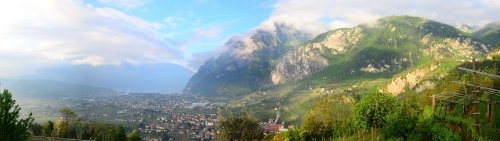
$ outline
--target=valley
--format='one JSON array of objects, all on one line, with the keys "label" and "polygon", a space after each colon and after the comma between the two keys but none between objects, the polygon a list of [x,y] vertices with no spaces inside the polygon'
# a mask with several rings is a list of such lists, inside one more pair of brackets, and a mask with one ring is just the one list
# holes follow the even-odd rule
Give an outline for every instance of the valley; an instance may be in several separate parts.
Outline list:
[{"label": "valley", "polygon": [[[314,140],[318,139],[347,140],[383,139],[422,140],[450,140],[459,139],[486,140],[498,137],[494,133],[500,126],[500,115],[492,114],[500,111],[494,107],[500,98],[492,95],[493,89],[499,89],[500,80],[475,75],[488,73],[492,76],[498,75],[500,63],[500,23],[491,23],[473,31],[464,29],[421,17],[409,16],[387,16],[368,23],[362,23],[351,27],[335,29],[314,35],[284,23],[276,23],[254,29],[245,34],[230,37],[224,45],[226,49],[219,55],[206,60],[186,83],[186,76],[192,75],[189,71],[176,65],[156,66],[138,66],[132,65],[99,67],[87,66],[73,70],[57,69],[48,71],[59,80],[49,80],[45,73],[28,75],[14,79],[2,79],[1,87],[10,90],[22,109],[21,116],[33,116],[38,126],[61,128],[53,131],[43,131],[46,137],[65,137],[107,140],[115,137],[117,130],[129,131],[147,140],[214,140],[233,136],[235,131],[241,129],[242,138],[249,138],[269,140]],[[148,91],[163,91],[187,83],[181,94],[163,94]],[[165,72],[169,68],[174,68],[183,75],[172,76]],[[92,74],[73,77],[75,70]],[[490,91],[477,90],[468,86],[488,87]],[[469,74],[457,68],[473,68],[473,73]],[[462,97],[452,104],[447,100]],[[473,83],[474,85],[457,85],[458,81],[462,84]],[[456,106],[462,106],[463,111],[457,110]],[[478,131],[480,125],[487,128]],[[477,117],[487,117],[487,121]],[[113,80],[118,83],[105,83]],[[436,101],[436,97],[445,99]],[[87,83],[95,81],[100,83]]]}]

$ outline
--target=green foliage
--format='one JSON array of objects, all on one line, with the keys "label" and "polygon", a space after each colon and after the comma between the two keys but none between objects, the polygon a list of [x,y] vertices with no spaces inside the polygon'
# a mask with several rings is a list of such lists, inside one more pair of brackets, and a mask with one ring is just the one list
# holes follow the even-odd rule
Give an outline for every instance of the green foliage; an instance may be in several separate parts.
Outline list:
[{"label": "green foliage", "polygon": [[43,131],[42,129],[43,129],[42,125],[41,125],[37,123],[33,123],[30,128],[31,128],[31,131],[32,135],[37,136],[41,136]]},{"label": "green foliage", "polygon": [[216,127],[217,131],[217,135],[216,136],[217,140],[227,141],[240,140],[238,139],[249,140],[258,140],[262,138],[260,127],[257,121],[245,116],[240,117],[236,117],[233,116],[229,117],[220,117]]},{"label": "green foliage", "polygon": [[30,137],[29,129],[34,119],[31,113],[24,119],[19,117],[19,112],[21,108],[15,103],[16,101],[12,98],[12,94],[8,90],[4,90],[0,95],[0,139],[10,141],[21,141],[26,140]]},{"label": "green foliage", "polygon": [[407,140],[410,135],[414,133],[417,124],[418,118],[420,112],[417,106],[403,102],[402,104],[391,113],[386,116],[387,125],[383,128],[383,133],[385,137],[400,137],[404,140]]},{"label": "green foliage", "polygon": [[461,140],[461,138],[458,133],[456,133],[447,128],[442,125],[438,123],[434,123],[436,124],[432,124],[432,125],[430,128],[430,132],[432,135],[432,140],[435,141],[448,141],[457,140]]},{"label": "green foliage", "polygon": [[133,130],[132,132],[127,135],[127,137],[128,141],[141,141],[141,139],[138,131],[137,130]]},{"label": "green foliage", "polygon": [[43,136],[49,136],[65,138],[78,139],[88,140],[90,139],[98,141],[127,141],[127,136],[124,127],[111,124],[92,123],[87,121],[84,121],[77,117],[76,113],[67,107],[60,110],[61,115],[63,118],[55,122],[49,121],[43,125]]},{"label": "green foliage", "polygon": [[445,127],[435,119],[434,114],[432,110],[432,108],[427,106],[428,107],[425,107],[422,113],[418,122],[418,132],[420,132],[426,136],[426,138],[429,138],[433,140],[439,141],[460,140],[461,138],[458,133],[456,133],[449,129]]},{"label": "green foliage", "polygon": [[285,141],[299,141],[303,139],[301,135],[301,133],[300,128],[293,128],[291,129],[290,129],[287,131],[283,133],[285,138]]},{"label": "green foliage", "polygon": [[354,121],[357,126],[363,129],[378,128],[383,127],[387,122],[385,116],[391,113],[397,106],[397,100],[393,97],[387,94],[382,93],[378,92],[370,92],[355,106],[354,111]]},{"label": "green foliage", "polygon": [[55,137],[68,138],[78,138],[79,131],[77,131],[81,126],[80,127],[81,121],[81,119],[77,118],[77,114],[70,109],[71,108],[65,107],[60,110],[59,111],[61,115],[63,118],[59,120],[57,120],[54,126],[52,135]]},{"label": "green foliage", "polygon": [[349,132],[345,129],[352,129],[345,125],[350,125],[352,112],[351,110],[354,105],[354,98],[348,96],[340,95],[326,95],[328,96],[319,97],[320,100],[316,102],[309,112],[306,116],[303,123],[302,129],[304,133],[304,137],[306,140],[323,139],[327,139]]},{"label": "green foliage", "polygon": [[[304,133],[303,136],[305,139],[306,140],[315,140],[328,139],[332,137],[333,136],[333,132],[331,123],[326,122],[326,120],[330,120],[328,118],[322,119],[310,118],[310,116],[305,118],[302,129]],[[323,120],[325,121],[320,121]]]},{"label": "green foliage", "polygon": [[[496,132],[490,132],[492,128],[499,128],[493,122],[492,125],[485,124],[489,122],[484,118],[480,118],[476,121],[462,117],[464,114],[461,108],[457,108],[462,106],[462,104],[454,104],[456,108],[461,110],[455,110],[454,112],[446,111],[448,112],[446,116],[437,117],[438,120],[431,116],[422,122],[423,124],[421,130],[427,134],[427,136],[431,136],[437,138],[445,138],[437,135],[443,133],[431,133],[433,132],[444,131],[437,126],[442,126],[442,128],[451,129],[460,128],[461,134],[466,137],[471,138],[474,140],[482,140],[495,139]],[[469,84],[474,84],[473,78],[470,72],[454,70],[449,72],[447,76],[437,81],[437,85],[434,89],[430,89],[423,92],[425,94],[421,97],[429,97],[434,94],[440,94],[448,92],[463,93],[471,93],[470,87],[466,90],[464,90],[464,86],[456,83],[453,81],[457,81]],[[484,60],[478,59],[476,66],[477,70],[493,74],[498,74],[498,66],[500,66],[500,62],[497,60]],[[482,75],[477,75],[477,80],[476,84],[483,87],[496,88],[500,87],[500,79],[493,78]],[[488,100],[492,97],[495,102],[499,97],[495,96],[491,97],[492,95],[485,91],[480,91],[479,96],[479,100]],[[479,107],[480,113],[479,117],[484,117],[486,112],[486,103],[480,102]],[[444,115],[444,106],[438,106],[435,114],[440,115]],[[468,62],[458,65],[467,68],[472,68],[472,63]],[[480,126],[486,129],[477,130],[474,122],[482,125]],[[430,105],[432,99],[428,98],[424,102]],[[467,102],[462,99],[457,99],[456,102],[460,103]],[[494,114],[493,118],[497,118],[498,116]],[[426,113],[432,113],[431,111]]]},{"label": "green foliage", "polygon": [[54,125],[54,129],[52,135],[52,136],[57,137],[65,138],[69,138],[69,128],[68,130],[69,126],[67,121],[59,120],[57,120],[55,124]]},{"label": "green foliage", "polygon": [[126,136],[124,127],[121,125],[120,125],[117,130],[117,133],[115,137],[114,136],[114,141],[127,141],[127,136]]},{"label": "green foliage", "polygon": [[62,116],[64,121],[70,121],[77,117],[76,113],[71,110],[70,108],[66,107],[63,108],[59,110],[59,111],[61,115]]},{"label": "green foliage", "polygon": [[465,128],[465,130],[468,136],[472,138],[473,140],[478,141],[486,141],[486,139],[480,135],[477,131],[475,124],[474,126],[474,121],[471,119],[467,119],[460,117],[447,116],[444,120],[449,123],[456,124],[460,125],[461,127]]},{"label": "green foliage", "polygon": [[52,133],[54,129],[54,123],[53,121],[49,121],[43,125],[43,136],[47,136],[48,137],[52,136]]}]

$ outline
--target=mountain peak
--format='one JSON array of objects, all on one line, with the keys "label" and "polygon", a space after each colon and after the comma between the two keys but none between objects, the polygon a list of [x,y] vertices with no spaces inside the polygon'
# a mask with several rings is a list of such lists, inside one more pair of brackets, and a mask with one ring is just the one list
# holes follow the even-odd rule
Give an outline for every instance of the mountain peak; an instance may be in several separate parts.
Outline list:
[{"label": "mountain peak", "polygon": [[232,48],[216,59],[207,61],[191,79],[186,88],[187,93],[198,93],[206,95],[230,97],[238,97],[260,90],[273,87],[278,84],[309,78],[314,81],[328,82],[332,83],[357,78],[361,76],[369,76],[374,78],[391,76],[408,70],[420,64],[426,64],[428,60],[447,58],[452,58],[456,60],[465,59],[489,52],[490,46],[485,45],[480,41],[452,26],[423,18],[411,16],[389,16],[378,19],[373,23],[362,24],[351,28],[345,28],[329,31],[319,35],[312,40],[304,42],[307,36],[292,26],[276,23],[256,29],[244,36],[232,38],[226,45]]},{"label": "mountain peak", "polygon": [[[410,16],[390,16],[378,19],[375,23],[364,24],[350,28],[336,29],[319,35],[314,39],[306,44],[294,50],[288,52],[278,63],[271,76],[274,84],[279,84],[308,77],[324,70],[332,71],[319,78],[333,78],[337,81],[355,74],[359,75],[372,74],[393,74],[409,68],[414,63],[425,55],[430,55],[436,58],[453,57],[461,58],[475,56],[489,51],[489,47],[473,39],[459,30],[451,26],[423,18]],[[337,72],[340,76],[332,76],[333,72]],[[341,60],[352,60],[346,62]]]},{"label": "mountain peak", "polygon": [[205,95],[218,95],[235,96],[253,91],[270,83],[269,77],[271,68],[276,64],[273,63],[289,50],[306,40],[309,36],[289,25],[276,23],[271,26],[266,26],[260,27],[242,36],[234,36],[224,45],[229,49],[215,59],[207,61],[191,79],[185,89],[185,93],[201,93]]}]

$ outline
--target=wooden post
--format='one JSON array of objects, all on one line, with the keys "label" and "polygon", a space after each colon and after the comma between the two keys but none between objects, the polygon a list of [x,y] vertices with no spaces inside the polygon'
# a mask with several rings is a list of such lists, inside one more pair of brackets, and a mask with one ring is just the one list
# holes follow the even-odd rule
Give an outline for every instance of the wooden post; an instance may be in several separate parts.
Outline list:
[{"label": "wooden post", "polygon": [[488,125],[491,125],[491,113],[492,105],[493,101],[492,103],[493,98],[491,97],[493,97],[492,94],[489,94],[488,96],[488,100],[487,105],[488,103],[487,108],[487,112],[486,117],[487,115],[487,121]]},{"label": "wooden post", "polygon": [[373,141],[374,139],[374,127],[372,127],[371,130],[371,140]]},{"label": "wooden post", "polygon": [[[472,65],[473,73],[472,71],[473,83],[474,87],[472,89],[473,99],[471,112],[473,116],[475,122],[477,125],[479,121],[478,119],[480,116],[478,108],[479,102],[478,98],[479,90],[477,86],[478,86],[477,79],[476,66],[476,62],[474,57],[472,60]],[[476,130],[479,130],[479,127],[476,127]]]},{"label": "wooden post", "polygon": [[[468,99],[464,100],[464,107],[467,107],[465,108],[464,109],[464,116],[469,116],[471,115],[470,112],[471,111],[470,106],[470,101],[471,100]],[[465,84],[463,85],[464,91],[464,97],[467,97],[468,94],[466,85]]]},{"label": "wooden post", "polygon": [[463,105],[462,103],[462,108],[464,116],[465,116],[467,111],[466,110],[466,106],[465,101]]},{"label": "wooden post", "polygon": [[436,98],[434,94],[430,97],[432,97],[432,101],[431,99],[432,105],[432,111],[435,112],[436,106]]},{"label": "wooden post", "polygon": [[496,103],[494,100],[493,102],[494,98],[492,98],[492,99],[490,102],[491,105],[490,110],[490,116],[489,114],[490,118],[489,121],[491,125],[493,125],[495,118],[494,119],[495,115],[495,112],[494,114],[495,109],[495,105]]},{"label": "wooden post", "polygon": [[450,102],[446,102],[444,113],[444,117],[446,117],[448,111],[449,103]]}]

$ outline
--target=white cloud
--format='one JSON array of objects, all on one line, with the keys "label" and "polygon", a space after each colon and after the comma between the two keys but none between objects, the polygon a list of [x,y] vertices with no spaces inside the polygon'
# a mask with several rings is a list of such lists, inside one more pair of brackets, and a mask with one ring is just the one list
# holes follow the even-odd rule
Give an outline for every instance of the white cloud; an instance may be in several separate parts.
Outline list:
[{"label": "white cloud", "polygon": [[143,7],[145,5],[151,1],[149,0],[98,0],[99,2],[104,4],[111,5],[121,8],[128,9],[134,9]]},{"label": "white cloud", "polygon": [[214,25],[213,25],[206,28],[197,29],[193,32],[195,32],[195,37],[198,38],[214,38],[219,37],[219,36],[221,32],[224,27],[224,25],[218,24]]},{"label": "white cloud", "polygon": [[[283,22],[295,25],[297,28],[309,31],[315,33],[319,33],[329,29],[350,26],[371,21],[383,16],[400,15],[408,15],[419,16],[453,25],[465,24],[470,25],[480,26],[493,21],[500,21],[500,17],[496,13],[500,13],[500,2],[497,0],[482,0],[478,1],[466,0],[455,0],[451,1],[441,0],[306,0],[278,0],[274,6],[274,10],[271,16],[267,21],[262,24],[265,26],[273,22]],[[331,22],[327,23],[321,21],[326,18],[331,19]]]},{"label": "white cloud", "polygon": [[76,1],[45,0],[43,1],[11,1],[2,3],[0,7],[0,15],[1,19],[0,26],[0,77],[12,76],[22,73],[28,73],[44,66],[70,62],[74,64],[103,65],[116,65],[124,63],[138,64],[149,63],[170,63],[183,64],[183,53],[178,49],[172,48],[169,41],[163,38],[161,34],[157,32],[160,27],[159,23],[152,23],[136,17],[130,16],[111,8],[99,8]]}]

